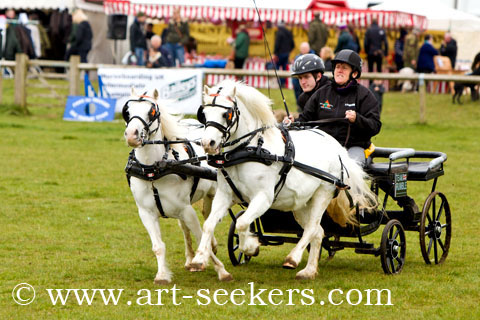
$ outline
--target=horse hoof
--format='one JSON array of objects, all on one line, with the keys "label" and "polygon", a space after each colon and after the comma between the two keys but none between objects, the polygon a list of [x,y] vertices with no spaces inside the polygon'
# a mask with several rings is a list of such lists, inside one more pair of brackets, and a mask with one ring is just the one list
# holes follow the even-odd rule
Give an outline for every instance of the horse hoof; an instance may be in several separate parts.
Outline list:
[{"label": "horse hoof", "polygon": [[283,264],[283,268],[288,269],[293,269],[297,268],[298,264],[292,259],[288,257]]},{"label": "horse hoof", "polygon": [[297,272],[295,279],[298,280],[313,280],[315,279],[315,275],[309,275],[299,272],[298,274]]},{"label": "horse hoof", "polygon": [[228,282],[233,281],[233,276],[231,274],[227,273],[227,274],[220,276],[219,275],[219,280],[223,282]]},{"label": "horse hoof", "polygon": [[157,285],[167,285],[171,283],[171,280],[165,279],[154,279],[154,283]]},{"label": "horse hoof", "polygon": [[205,265],[200,263],[192,263],[189,267],[189,271],[192,272],[198,272],[205,271]]}]

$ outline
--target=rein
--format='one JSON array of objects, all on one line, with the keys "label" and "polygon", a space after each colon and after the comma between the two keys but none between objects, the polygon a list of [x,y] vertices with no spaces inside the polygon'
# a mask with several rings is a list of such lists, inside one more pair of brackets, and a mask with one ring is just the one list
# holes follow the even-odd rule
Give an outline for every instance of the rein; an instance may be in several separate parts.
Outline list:
[{"label": "rein", "polygon": [[329,123],[340,122],[340,123],[344,122],[348,124],[346,138],[344,143],[343,146],[346,147],[347,143],[348,143],[351,131],[351,125],[348,119],[344,118],[328,118],[326,119],[322,119],[313,121],[303,122],[291,122],[289,125],[290,128],[297,129],[302,129],[306,127],[313,127],[324,124]]}]

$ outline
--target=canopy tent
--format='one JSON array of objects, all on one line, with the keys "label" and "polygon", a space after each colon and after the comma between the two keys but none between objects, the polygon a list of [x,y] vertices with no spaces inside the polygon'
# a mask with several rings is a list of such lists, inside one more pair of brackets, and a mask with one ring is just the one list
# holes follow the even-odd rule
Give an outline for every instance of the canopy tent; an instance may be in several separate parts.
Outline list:
[{"label": "canopy tent", "polygon": [[10,1],[6,7],[17,10],[22,9],[61,9],[59,10],[67,9],[72,10],[75,6],[75,0],[19,0],[17,1]]},{"label": "canopy tent", "polygon": [[[256,1],[261,21],[268,21],[275,24],[281,21],[290,24],[306,24],[312,20],[314,13],[318,12],[322,20],[328,25],[337,25],[343,23],[352,24],[359,27],[367,27],[373,18],[377,18],[382,26],[386,28],[417,27],[423,30],[427,26],[425,17],[413,14],[398,12],[364,10],[350,9],[346,8],[346,1],[299,0],[286,2],[275,0]],[[234,1],[214,0],[208,1],[208,5],[199,5],[198,0],[183,0],[179,1],[169,0],[104,0],[104,6],[106,14],[119,14],[134,15],[138,12],[144,12],[148,16],[154,18],[168,18],[172,15],[175,8],[179,8],[182,16],[191,20],[198,20],[223,21],[227,20],[240,21],[258,21],[259,17],[255,9],[253,0],[238,0]]]},{"label": "canopy tent", "polygon": [[371,7],[371,9],[376,10],[401,11],[413,14],[426,16],[428,23],[428,29],[432,30],[451,31],[480,31],[480,18],[474,15],[458,10],[449,7],[433,0],[424,0],[420,1],[416,0],[404,0],[400,1],[394,0],[386,0],[381,4]]},{"label": "canopy tent", "polygon": [[480,43],[478,33],[480,30],[480,18],[474,15],[448,7],[434,0],[404,0],[400,1],[392,0],[386,0],[381,4],[371,7],[371,9],[380,10],[394,10],[423,15],[427,18],[429,30],[450,31],[454,39],[456,39],[458,48],[457,61],[465,60],[464,67],[468,67],[468,63],[472,60],[476,53],[480,52]]}]

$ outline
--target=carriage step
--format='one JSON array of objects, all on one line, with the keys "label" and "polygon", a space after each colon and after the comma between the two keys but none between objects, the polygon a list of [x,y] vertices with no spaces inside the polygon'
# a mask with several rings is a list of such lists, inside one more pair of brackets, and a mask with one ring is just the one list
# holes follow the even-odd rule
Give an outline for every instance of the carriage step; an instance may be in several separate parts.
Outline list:
[{"label": "carriage step", "polygon": [[362,254],[371,254],[376,256],[379,255],[379,248],[356,248],[355,251],[355,253]]}]

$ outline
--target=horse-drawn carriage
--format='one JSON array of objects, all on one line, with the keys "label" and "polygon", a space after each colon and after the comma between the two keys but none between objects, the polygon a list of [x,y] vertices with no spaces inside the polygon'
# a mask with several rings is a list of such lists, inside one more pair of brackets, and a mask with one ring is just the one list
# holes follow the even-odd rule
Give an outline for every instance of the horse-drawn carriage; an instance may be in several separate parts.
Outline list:
[{"label": "horse-drawn carriage", "polygon": [[[199,110],[197,117],[203,124],[201,142],[206,154],[191,146],[192,136],[178,140],[178,134],[166,134],[161,131],[172,131],[172,126],[163,119],[153,96],[134,97],[135,111],[126,104],[123,115],[127,123],[126,138],[133,147],[140,148],[147,144],[156,145],[159,149],[143,156],[150,164],[135,163],[138,181],[132,187],[140,215],[150,235],[160,268],[154,281],[162,283],[171,281],[171,275],[165,264],[165,246],[161,240],[157,212],[180,219],[186,242],[186,268],[192,271],[204,271],[208,258],[212,259],[220,280],[232,280],[231,276],[214,253],[216,244],[213,232],[217,223],[229,212],[233,219],[228,236],[228,254],[233,265],[244,264],[259,252],[259,245],[280,245],[287,242],[296,244],[282,265],[286,268],[297,268],[305,248],[309,248],[310,254],[306,267],[297,273],[298,279],[313,279],[316,275],[321,248],[325,249],[332,257],[336,251],[352,247],[358,253],[380,256],[384,273],[393,274],[401,271],[405,263],[406,243],[405,230],[419,232],[421,252],[426,263],[441,263],[447,258],[451,236],[451,214],[446,196],[436,190],[438,177],[444,174],[443,167],[446,155],[440,152],[417,151],[410,149],[377,148],[370,156],[365,170],[348,156],[347,152],[336,140],[316,129],[300,130],[289,130],[277,125],[272,113],[269,99],[253,88],[231,81],[225,81],[211,89],[206,88],[204,94],[205,103]],[[407,181],[432,181],[433,185],[421,211],[407,194]],[[197,252],[193,257],[189,229],[200,239],[198,220],[190,204],[202,197],[207,205],[206,219]],[[159,178],[170,175],[179,176],[171,179],[182,187],[181,197],[171,199],[173,185],[164,186],[166,196],[163,200],[154,189],[162,187],[153,177]],[[340,203],[341,198],[348,199],[349,206],[332,215],[327,208],[334,198]],[[381,225],[384,225],[379,248],[362,238],[376,231]],[[387,210],[388,197],[400,203],[402,210]],[[234,203],[243,204],[247,209],[234,215],[229,209]],[[212,185],[201,181],[216,179],[218,185],[210,208]],[[179,209],[174,206],[175,200],[183,203]],[[365,183],[367,177],[371,178],[371,186]],[[341,241],[346,237],[353,241]],[[383,201],[379,204],[383,192]]]},{"label": "horse-drawn carriage", "polygon": [[[377,158],[388,159],[388,162],[371,162],[367,165],[366,170],[372,178],[371,186],[377,196],[381,196],[380,192],[381,186],[389,188],[391,192],[384,193],[382,205],[374,210],[361,210],[357,206],[355,212],[358,225],[349,225],[342,227],[333,221],[328,214],[324,215],[321,224],[325,231],[325,237],[322,243],[322,248],[326,250],[330,259],[334,256],[335,252],[347,248],[353,248],[358,254],[370,254],[381,257],[381,265],[386,274],[400,273],[405,263],[406,245],[405,231],[415,231],[419,233],[419,239],[422,256],[427,264],[433,263],[438,264],[443,262],[447,258],[451,237],[451,214],[449,204],[444,194],[435,190],[438,178],[444,174],[443,163],[446,159],[446,155],[440,152],[417,151],[409,149],[376,148],[369,159]],[[293,213],[270,209],[253,223],[249,229],[259,237],[260,243],[265,246],[295,243],[300,239],[303,230],[295,220]],[[433,180],[430,193],[426,199],[421,210],[413,211],[411,207],[401,210],[387,210],[388,198],[408,197],[407,192],[407,181],[428,181]],[[245,255],[239,250],[238,235],[236,231],[236,220],[245,211],[241,211],[233,216],[228,236],[228,249],[229,257],[233,265],[238,265],[248,263],[252,257]],[[376,231],[381,225],[385,225],[378,248],[372,243],[364,241],[363,237]],[[432,159],[429,161],[412,161],[421,159]],[[341,241],[341,238],[348,238],[352,241]]]}]

